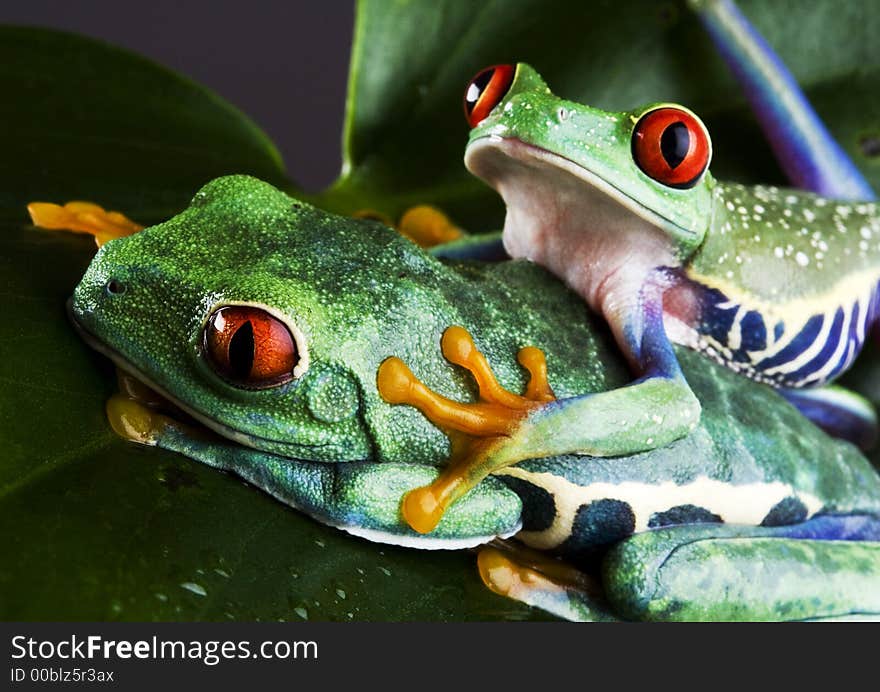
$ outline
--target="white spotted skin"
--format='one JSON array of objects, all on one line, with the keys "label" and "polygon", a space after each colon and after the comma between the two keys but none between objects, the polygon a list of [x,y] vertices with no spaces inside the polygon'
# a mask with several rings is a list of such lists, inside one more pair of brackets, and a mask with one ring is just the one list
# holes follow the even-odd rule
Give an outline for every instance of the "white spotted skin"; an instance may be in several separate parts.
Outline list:
[{"label": "white spotted skin", "polygon": [[[472,142],[467,164],[502,195],[508,207],[503,237],[509,255],[535,261],[561,277],[606,319],[619,344],[625,345],[625,330],[634,326],[647,276],[664,287],[664,314],[669,340],[699,351],[742,375],[778,387],[808,387],[829,383],[849,367],[860,350],[870,324],[880,272],[880,220],[875,203],[839,203],[802,191],[715,182],[707,175],[701,186],[711,197],[711,206],[706,210],[702,243],[686,257],[669,221],[581,165],[520,141],[489,137]],[[705,324],[701,302],[705,288],[720,290],[739,313],[729,332],[720,335],[711,323]],[[752,310],[760,314],[767,326],[768,341],[750,353],[733,355],[741,344],[740,320]],[[800,334],[815,315],[825,316],[821,331],[809,344]],[[799,338],[796,354],[783,363],[774,362],[774,357]],[[831,330],[836,312],[842,308],[845,320],[843,332]],[[835,351],[827,361],[817,365],[812,360],[827,347]]]},{"label": "white spotted skin", "polygon": [[[748,186],[718,182],[713,189],[713,216],[703,243],[686,264],[686,274],[695,281],[720,290],[739,302],[758,305],[767,310],[774,309],[789,315],[793,312],[824,310],[854,301],[860,294],[872,289],[880,279],[880,216],[874,202],[840,202],[802,191],[765,186]],[[859,277],[857,282],[848,281],[849,277]]]},{"label": "white spotted skin", "polygon": [[820,499],[780,481],[747,483],[736,485],[701,475],[689,483],[680,484],[670,481],[651,483],[633,481],[599,482],[581,486],[558,475],[546,472],[531,472],[521,467],[510,467],[499,473],[523,480],[547,491],[553,499],[557,513],[550,527],[542,531],[521,531],[516,537],[533,548],[547,550],[556,549],[571,536],[576,514],[580,507],[599,500],[616,500],[628,503],[635,517],[634,533],[647,530],[651,516],[682,505],[693,505],[701,507],[718,516],[726,523],[758,526],[777,503],[788,497],[797,497],[807,509],[807,519],[816,514],[825,505]]}]

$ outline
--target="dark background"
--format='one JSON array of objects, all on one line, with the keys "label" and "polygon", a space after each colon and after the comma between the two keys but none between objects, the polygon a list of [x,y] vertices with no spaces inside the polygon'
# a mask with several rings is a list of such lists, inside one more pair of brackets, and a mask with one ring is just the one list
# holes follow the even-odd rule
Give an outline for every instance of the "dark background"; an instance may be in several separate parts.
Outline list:
[{"label": "dark background", "polygon": [[55,0],[0,1],[0,23],[45,26],[91,36],[129,49],[177,71],[210,88],[251,117],[268,134],[282,153],[291,179],[310,191],[322,188],[336,178],[341,164],[340,148],[349,55],[352,34],[354,0],[258,2],[251,0],[215,0],[209,3],[184,0],[77,0],[70,2]]}]

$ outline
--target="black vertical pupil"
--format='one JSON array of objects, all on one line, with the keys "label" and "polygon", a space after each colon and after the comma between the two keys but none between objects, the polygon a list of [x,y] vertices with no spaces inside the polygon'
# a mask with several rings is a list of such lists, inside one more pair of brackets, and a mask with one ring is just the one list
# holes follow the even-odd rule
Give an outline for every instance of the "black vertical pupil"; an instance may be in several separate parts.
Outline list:
[{"label": "black vertical pupil", "polygon": [[671,124],[666,128],[661,136],[660,145],[662,155],[670,167],[674,169],[684,161],[689,150],[690,146],[690,134],[686,125],[681,122],[676,122]]},{"label": "black vertical pupil", "polygon": [[232,337],[229,344],[228,355],[231,374],[240,379],[245,379],[250,375],[253,364],[254,356],[254,337],[253,326],[249,320],[240,327]]},{"label": "black vertical pupil", "polygon": [[466,106],[469,114],[473,109],[480,97],[491,80],[495,72],[495,68],[490,68],[483,71],[476,76],[470,84],[465,97]]}]

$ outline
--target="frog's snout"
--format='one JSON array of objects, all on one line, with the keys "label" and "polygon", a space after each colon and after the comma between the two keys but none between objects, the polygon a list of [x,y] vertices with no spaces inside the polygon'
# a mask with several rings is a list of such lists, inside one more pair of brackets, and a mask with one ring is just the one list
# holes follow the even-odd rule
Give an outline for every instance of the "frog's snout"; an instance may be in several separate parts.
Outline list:
[{"label": "frog's snout", "polygon": [[94,331],[95,321],[95,315],[93,310],[84,306],[82,301],[78,301],[76,293],[69,298],[66,303],[67,314],[70,321],[81,335],[85,332],[90,332]]},{"label": "frog's snout", "polygon": [[91,265],[67,302],[67,309],[68,315],[72,321],[80,330],[95,334],[98,330],[98,323],[102,307],[106,307],[108,303],[117,302],[127,291],[127,282],[120,272],[107,271],[94,260]]},{"label": "frog's snout", "polygon": [[88,341],[88,335],[94,328],[94,313],[90,310],[84,310],[81,305],[76,300],[75,294],[66,301],[66,308],[68,319],[83,340]]}]

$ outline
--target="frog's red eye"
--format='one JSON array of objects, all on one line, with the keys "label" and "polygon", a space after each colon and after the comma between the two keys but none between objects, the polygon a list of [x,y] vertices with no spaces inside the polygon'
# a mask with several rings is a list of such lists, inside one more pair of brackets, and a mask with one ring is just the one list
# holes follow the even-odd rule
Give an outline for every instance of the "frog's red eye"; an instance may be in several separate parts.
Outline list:
[{"label": "frog's red eye", "polygon": [[707,168],[711,153],[710,141],[705,127],[696,117],[684,110],[672,107],[665,107],[650,111],[641,117],[634,129],[632,140],[632,153],[635,161],[641,170],[653,179],[667,186],[684,189],[694,186]]},{"label": "frog's red eye", "polygon": [[224,379],[236,386],[249,389],[260,389],[280,385],[292,379],[294,369],[299,359],[295,341],[288,327],[281,321],[264,310],[249,306],[226,306],[218,309],[211,314],[204,328],[203,337],[203,349],[211,366]]},{"label": "frog's red eye", "polygon": [[476,127],[505,96],[514,78],[515,70],[514,65],[501,64],[484,69],[473,78],[466,88],[464,98],[464,109],[466,118],[471,128]]}]

